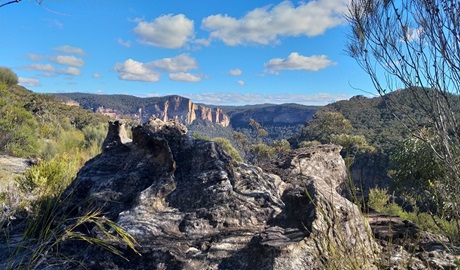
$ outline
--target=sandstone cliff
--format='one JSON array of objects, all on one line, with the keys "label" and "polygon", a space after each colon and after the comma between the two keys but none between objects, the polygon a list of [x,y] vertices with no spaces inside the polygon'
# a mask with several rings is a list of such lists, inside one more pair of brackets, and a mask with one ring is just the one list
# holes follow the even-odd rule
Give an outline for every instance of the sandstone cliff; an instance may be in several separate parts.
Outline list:
[{"label": "sandstone cliff", "polygon": [[143,98],[126,95],[99,95],[83,93],[59,93],[56,97],[64,103],[74,102],[74,104],[79,104],[82,108],[110,116],[115,119],[120,119],[125,115],[129,115],[134,119],[138,119],[144,124],[152,115],[164,121],[176,120],[183,124],[187,125],[191,124],[194,120],[199,119],[206,120],[227,127],[230,122],[230,118],[219,108],[213,108],[193,103],[190,99],[175,95],[160,97]]},{"label": "sandstone cliff", "polygon": [[163,120],[163,121],[176,120],[183,124],[191,124],[194,120],[199,119],[206,120],[211,122],[220,124],[225,127],[229,125],[231,119],[218,108],[211,108],[195,104],[189,99],[178,96],[167,96],[166,100],[153,104],[149,104],[144,106],[139,109],[139,116],[145,123],[152,115]]}]

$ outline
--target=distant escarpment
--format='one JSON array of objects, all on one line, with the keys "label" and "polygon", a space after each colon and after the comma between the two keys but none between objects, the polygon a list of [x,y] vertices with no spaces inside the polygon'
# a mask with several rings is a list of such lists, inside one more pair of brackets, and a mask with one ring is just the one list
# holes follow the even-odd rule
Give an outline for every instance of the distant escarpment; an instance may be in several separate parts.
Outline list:
[{"label": "distant escarpment", "polygon": [[303,125],[313,117],[313,116],[320,107],[316,106],[308,106],[296,104],[288,104],[272,105],[268,104],[264,106],[260,105],[255,106],[233,107],[229,107],[225,108],[231,119],[232,126],[235,128],[245,128],[249,127],[250,118],[260,123],[263,127],[270,126],[286,126]]},{"label": "distant escarpment", "polygon": [[68,103],[70,99],[76,102],[82,107],[111,117],[117,119],[127,115],[136,120],[140,120],[144,124],[152,115],[164,121],[176,120],[183,124],[188,125],[192,123],[197,119],[204,120],[227,127],[230,122],[230,118],[219,108],[213,108],[193,103],[190,99],[175,95],[162,97],[141,98],[127,95],[101,95],[82,93],[59,93],[57,97],[63,96],[62,100]]}]

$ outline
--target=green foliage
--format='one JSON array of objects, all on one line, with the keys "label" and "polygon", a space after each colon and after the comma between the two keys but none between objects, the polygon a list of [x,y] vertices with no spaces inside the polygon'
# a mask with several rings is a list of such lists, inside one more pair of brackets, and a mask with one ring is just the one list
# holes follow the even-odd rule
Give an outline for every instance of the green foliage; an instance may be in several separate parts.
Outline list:
[{"label": "green foliage", "polygon": [[321,144],[321,142],[314,140],[312,141],[301,141],[298,145],[299,148],[309,147],[316,146]]},{"label": "green foliage", "polygon": [[418,208],[414,207],[415,211],[406,211],[401,206],[394,202],[389,202],[390,196],[385,189],[374,188],[370,190],[368,202],[368,206],[381,213],[397,216],[404,220],[408,220],[414,222],[417,226],[423,230],[442,234],[449,238],[449,240],[455,244],[460,244],[460,232],[458,226],[457,220],[443,217],[424,212],[419,212]]},{"label": "green foliage", "polygon": [[281,153],[283,154],[287,153],[291,150],[290,145],[290,144],[287,140],[283,139],[284,140],[276,140],[272,143],[272,147],[274,148],[277,153]]},{"label": "green foliage", "polygon": [[275,157],[276,153],[275,149],[267,145],[262,143],[258,143],[251,146],[250,150],[256,157],[259,161],[262,161],[271,158]]},{"label": "green foliage", "polygon": [[232,136],[234,140],[235,140],[237,144],[244,148],[248,147],[249,145],[249,141],[248,139],[244,134],[240,132],[234,131],[233,133],[232,131]]},{"label": "green foliage", "polygon": [[301,135],[302,139],[310,141],[315,140],[319,141],[322,143],[330,143],[332,135],[348,134],[352,130],[352,126],[350,121],[344,117],[341,113],[337,112],[329,111],[318,111],[315,115],[312,120],[308,122]]},{"label": "green foliage", "polygon": [[241,157],[238,152],[228,139],[217,137],[219,138],[214,138],[213,141],[219,144],[227,154],[231,156],[235,161],[239,162],[243,162],[242,158]]},{"label": "green foliage", "polygon": [[401,193],[412,198],[419,203],[423,204],[424,209],[430,209],[434,212],[442,213],[442,206],[443,202],[439,200],[442,193],[442,184],[447,177],[445,168],[434,155],[429,143],[416,138],[412,138],[406,140],[399,144],[390,158],[390,167],[389,174],[392,180],[392,186]]},{"label": "green foliage", "polygon": [[368,206],[373,209],[379,212],[383,211],[388,202],[390,197],[386,189],[372,188],[374,189],[370,189],[368,202]]},{"label": "green foliage", "polygon": [[342,134],[336,135],[338,134],[332,134],[330,139],[332,143],[337,144],[343,146],[346,152],[351,153],[356,153],[360,152],[362,153],[367,151],[372,152],[376,150],[373,146],[369,145],[364,135],[354,135]]},{"label": "green foliage", "polygon": [[84,136],[85,142],[85,146],[88,147],[92,145],[90,144],[94,144],[100,146],[101,146],[107,135],[107,124],[103,123],[101,123],[96,126],[90,125],[85,126],[82,128],[82,132]]},{"label": "green foliage", "polygon": [[261,128],[257,130],[257,132],[258,136],[263,137],[267,137],[268,135],[268,133],[265,129]]},{"label": "green foliage", "polygon": [[15,85],[18,84],[18,76],[10,69],[6,67],[0,67],[0,83],[3,83],[9,86]]},{"label": "green foliage", "polygon": [[22,157],[35,157],[39,150],[39,146],[37,136],[38,123],[31,113],[27,111],[17,102],[13,99],[4,84],[0,83],[0,148],[0,153],[2,153]]},{"label": "green foliage", "polygon": [[[52,198],[51,199],[41,200],[38,208],[41,210],[34,216],[30,216],[19,241],[10,239],[12,235],[10,226],[6,226],[0,234],[0,238],[6,242],[7,249],[3,257],[7,259],[8,263],[8,269],[35,269],[45,267],[51,264],[70,267],[83,266],[79,263],[73,261],[61,256],[61,252],[60,245],[65,241],[73,240],[86,242],[92,245],[95,245],[107,250],[112,253],[123,258],[123,253],[118,249],[117,244],[125,245],[138,255],[141,255],[136,249],[139,245],[136,240],[119,225],[103,216],[102,212],[95,210],[89,211],[80,216],[74,217],[69,217],[61,212],[62,202],[56,199]],[[90,228],[94,228],[104,237],[98,236],[93,236],[89,231]]]},{"label": "green foliage", "polygon": [[194,133],[192,137],[196,139],[199,139],[211,141],[212,139],[210,137],[203,135],[202,135],[199,133]]},{"label": "green foliage", "polygon": [[28,170],[26,171],[24,180],[19,182],[20,186],[23,191],[40,195],[41,196],[51,196],[58,193],[68,186],[75,176],[81,166],[81,162],[78,158],[78,153],[73,152],[73,156],[67,155],[58,156],[48,161],[42,161],[37,165],[33,166]]}]

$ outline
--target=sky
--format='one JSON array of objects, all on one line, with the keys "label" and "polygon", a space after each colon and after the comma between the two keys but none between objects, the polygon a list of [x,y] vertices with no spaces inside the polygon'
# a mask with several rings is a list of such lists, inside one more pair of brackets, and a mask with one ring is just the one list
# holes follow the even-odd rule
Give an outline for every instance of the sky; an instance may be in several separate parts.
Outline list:
[{"label": "sky", "polygon": [[[358,65],[346,52],[346,45],[349,28],[343,15],[347,10],[347,0],[286,1],[244,0],[77,0],[43,0],[41,4],[34,0],[24,0],[0,8],[0,65],[10,68],[19,76],[19,84],[35,92],[44,93],[77,92],[108,94],[124,94],[146,97],[170,95],[179,95],[190,98],[193,102],[217,105],[238,105],[268,103],[296,103],[308,105],[323,105],[357,95],[368,96],[374,92],[371,81]],[[9,0],[0,0],[1,5]]]}]

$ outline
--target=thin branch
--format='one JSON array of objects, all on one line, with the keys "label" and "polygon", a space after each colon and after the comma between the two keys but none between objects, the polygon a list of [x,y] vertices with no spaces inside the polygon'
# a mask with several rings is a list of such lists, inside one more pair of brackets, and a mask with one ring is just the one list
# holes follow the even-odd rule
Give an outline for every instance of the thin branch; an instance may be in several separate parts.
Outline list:
[{"label": "thin branch", "polygon": [[7,2],[3,4],[0,4],[0,8],[7,5],[20,2],[22,0],[14,0]]}]

